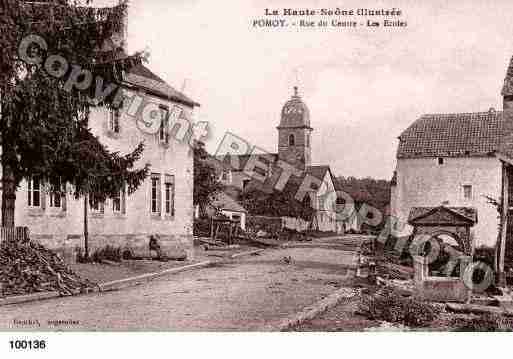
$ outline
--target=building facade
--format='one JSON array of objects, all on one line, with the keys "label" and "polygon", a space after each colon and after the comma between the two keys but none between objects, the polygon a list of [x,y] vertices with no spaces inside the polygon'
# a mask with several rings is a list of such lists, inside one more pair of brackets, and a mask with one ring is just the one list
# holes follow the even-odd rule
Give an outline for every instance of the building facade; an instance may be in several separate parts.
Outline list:
[{"label": "building facade", "polygon": [[[193,192],[193,159],[189,145],[175,140],[172,135],[177,129],[173,127],[173,123],[164,121],[155,135],[141,131],[136,123],[136,118],[127,114],[126,107],[131,103],[126,100],[125,107],[117,111],[101,108],[93,109],[88,123],[92,131],[111,152],[130,153],[143,140],[146,148],[135,167],[143,167],[146,163],[150,163],[150,174],[133,195],[128,196],[125,191],[121,191],[118,197],[102,203],[88,199],[88,229],[91,252],[100,247],[111,245],[138,250],[146,250],[149,234],[159,234],[164,248],[182,250],[192,257]],[[71,251],[84,245],[84,199],[76,199],[72,196],[70,184],[63,184],[67,191],[61,196],[54,195],[42,180],[34,177],[23,181],[18,188],[15,211],[15,225],[29,227],[32,238],[53,249]],[[138,65],[127,74],[123,86],[125,90],[144,98],[144,103],[159,104],[164,119],[171,109],[181,109],[183,116],[190,118],[192,112],[198,104],[174,89],[143,65]]]},{"label": "building facade", "polygon": [[[500,202],[508,191],[504,184],[509,176],[513,154],[513,118],[512,114],[513,92],[513,59],[508,69],[502,93],[503,99],[503,111],[496,111],[492,108],[488,112],[472,113],[423,115],[399,136],[396,168],[392,182],[391,195],[391,215],[398,219],[397,235],[411,234],[412,228],[408,223],[408,218],[415,207],[435,207],[442,206],[462,208],[470,208],[477,212],[477,222],[471,231],[472,247],[495,247],[499,237],[499,225],[501,221],[497,207],[490,203],[490,199]],[[507,215],[502,221],[507,223]],[[506,241],[506,236],[503,232],[502,237]],[[503,208],[511,208],[507,205]]]}]

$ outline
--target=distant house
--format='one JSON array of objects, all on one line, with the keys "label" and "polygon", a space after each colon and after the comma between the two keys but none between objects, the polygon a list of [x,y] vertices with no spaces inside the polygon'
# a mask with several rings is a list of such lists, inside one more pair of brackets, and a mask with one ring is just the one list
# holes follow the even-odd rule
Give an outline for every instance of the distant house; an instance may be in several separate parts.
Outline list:
[{"label": "distant house", "polygon": [[246,229],[246,218],[247,212],[245,208],[234,199],[234,198],[223,192],[221,192],[216,195],[216,198],[212,201],[211,205],[215,211],[210,215],[214,215],[219,212],[227,217],[240,223],[240,227],[244,230]]},{"label": "distant house", "polygon": [[[412,211],[417,211],[416,207],[439,207],[464,208],[476,210],[476,223],[471,233],[473,247],[498,245],[498,271],[502,272],[505,256],[513,260],[512,249],[505,244],[513,241],[511,227],[511,198],[513,194],[512,188],[509,184],[513,182],[513,59],[508,69],[502,93],[503,99],[503,113],[492,109],[486,112],[449,114],[434,114],[421,116],[399,136],[396,170],[392,180],[391,199],[391,214],[399,219],[401,224],[406,224]],[[507,209],[499,221],[497,209],[488,202],[486,196],[496,199]],[[411,233],[411,227],[407,225],[403,228],[402,233]],[[502,222],[502,233],[498,233],[499,222]]]}]

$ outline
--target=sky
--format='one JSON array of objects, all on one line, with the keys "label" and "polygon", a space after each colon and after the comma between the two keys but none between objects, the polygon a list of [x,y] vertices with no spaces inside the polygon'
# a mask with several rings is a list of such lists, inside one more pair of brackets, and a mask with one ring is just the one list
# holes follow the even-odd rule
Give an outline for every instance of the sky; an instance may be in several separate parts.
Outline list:
[{"label": "sky", "polygon": [[[189,0],[130,0],[128,27],[128,46],[130,52],[147,49],[150,53],[148,67],[173,86],[201,104],[194,114],[195,120],[209,121],[212,136],[207,140],[207,149],[214,153],[227,130],[270,152],[277,152],[277,132],[282,106],[291,97],[293,86],[298,85],[301,96],[310,110],[312,128],[312,164],[328,164],[336,176],[391,178],[395,164],[395,154],[400,133],[422,114],[486,111],[492,107],[501,109],[500,92],[508,63],[513,54],[513,2],[509,0],[425,0],[324,1],[306,0],[239,0],[235,1]],[[262,18],[266,8],[398,8],[403,12],[401,19],[408,23],[407,28],[307,29],[252,28],[252,20]],[[95,0],[93,5],[112,5],[116,0]]]}]

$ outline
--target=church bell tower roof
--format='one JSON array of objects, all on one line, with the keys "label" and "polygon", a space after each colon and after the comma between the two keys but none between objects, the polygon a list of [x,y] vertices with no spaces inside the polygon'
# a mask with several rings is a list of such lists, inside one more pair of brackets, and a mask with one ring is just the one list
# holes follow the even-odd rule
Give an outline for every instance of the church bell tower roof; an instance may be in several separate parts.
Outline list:
[{"label": "church bell tower roof", "polygon": [[287,101],[284,105],[281,112],[281,119],[280,124],[278,128],[310,128],[310,113],[308,108],[301,98],[298,92],[298,88],[296,85],[294,88],[294,93],[290,100]]}]

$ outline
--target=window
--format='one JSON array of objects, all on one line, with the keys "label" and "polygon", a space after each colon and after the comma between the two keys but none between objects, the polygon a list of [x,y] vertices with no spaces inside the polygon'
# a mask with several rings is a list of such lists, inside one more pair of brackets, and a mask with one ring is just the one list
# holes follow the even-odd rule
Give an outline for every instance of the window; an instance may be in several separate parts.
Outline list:
[{"label": "window", "polygon": [[161,123],[158,136],[159,136],[159,141],[164,144],[169,144],[169,112],[168,108],[162,106],[160,107],[161,113]]},{"label": "window", "polygon": [[440,157],[438,159],[438,165],[443,165],[444,163],[444,158]]},{"label": "window", "polygon": [[65,187],[62,185],[60,180],[58,180],[57,183],[51,185],[51,189],[49,195],[50,199],[49,203],[50,202],[49,206],[52,208],[62,208],[63,206],[63,199],[65,191]]},{"label": "window", "polygon": [[90,196],[89,197],[89,205],[91,210],[92,211],[90,212],[103,214],[104,212],[104,201],[103,201],[97,196],[92,195]]},{"label": "window", "polygon": [[39,177],[35,176],[28,180],[28,188],[27,192],[28,196],[28,206],[31,207],[35,207],[40,208],[42,204],[42,200],[41,181]]},{"label": "window", "polygon": [[472,185],[463,185],[464,198],[468,200],[472,199]]},{"label": "window", "polygon": [[114,213],[125,213],[125,191],[123,188],[116,196],[112,198],[112,209]]},{"label": "window", "polygon": [[174,176],[170,175],[166,175],[165,178],[165,212],[166,216],[174,216]]},{"label": "window", "polygon": [[310,134],[307,134],[306,139],[306,147],[310,147]]},{"label": "window", "polygon": [[250,179],[245,179],[242,182],[242,186],[244,191],[245,190],[249,184],[250,183]]},{"label": "window", "polygon": [[151,201],[150,206],[152,215],[153,214],[160,215],[161,211],[161,185],[160,174],[155,173],[151,175]]},{"label": "window", "polygon": [[295,138],[294,134],[290,134],[289,137],[289,146],[295,146]]},{"label": "window", "polygon": [[112,109],[109,114],[109,130],[114,133],[119,133],[120,131],[120,110],[118,109]]}]

